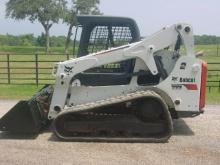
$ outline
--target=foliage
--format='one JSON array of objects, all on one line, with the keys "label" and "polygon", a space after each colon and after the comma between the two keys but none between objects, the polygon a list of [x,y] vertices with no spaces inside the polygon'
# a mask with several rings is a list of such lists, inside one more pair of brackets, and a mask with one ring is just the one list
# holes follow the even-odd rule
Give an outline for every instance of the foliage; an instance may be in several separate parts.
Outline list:
[{"label": "foliage", "polygon": [[72,4],[70,8],[66,8],[65,13],[63,20],[63,21],[69,25],[76,25],[77,23],[76,15],[78,14],[81,15],[101,15],[101,13],[98,7],[99,3],[100,5],[100,0],[72,0]]},{"label": "foliage", "polygon": [[[41,33],[41,35],[37,37],[37,46],[42,46],[42,47],[46,45],[46,37],[44,33]],[[51,41],[51,40],[50,39],[50,41]]]},{"label": "foliage", "polygon": [[41,23],[45,30],[46,40],[46,45],[48,51],[50,46],[49,41],[49,31],[53,24],[58,22],[59,21],[61,17],[63,17],[64,12],[63,12],[66,5],[66,1],[64,0],[14,0],[9,0],[6,5],[6,16],[17,20],[22,20],[27,18],[32,22],[36,21],[36,20]]},{"label": "foliage", "polygon": [[[66,39],[66,37],[64,36],[52,36],[51,39],[51,46],[54,47],[64,47]],[[73,41],[71,39],[71,45],[73,45]]]},{"label": "foliage", "polygon": [[[8,35],[10,34],[4,35],[0,35],[0,45],[3,46],[22,46],[26,47],[35,46],[44,47],[46,42],[46,37],[44,33],[40,34],[42,35],[36,37],[32,34],[16,35],[18,36],[12,35]],[[51,47],[64,47],[65,45],[66,37],[64,36],[51,36],[50,39],[50,43]],[[73,45],[73,41],[71,40],[70,39],[70,44]]]},{"label": "foliage", "polygon": [[34,34],[28,34],[16,36],[11,35],[7,34],[8,35],[0,35],[0,45],[4,45],[17,46],[17,45],[24,46],[30,46],[35,44],[34,41],[35,43],[35,39],[33,35]]},{"label": "foliage", "polygon": [[[53,47],[64,47],[66,39],[66,37],[64,36],[51,36],[50,39],[50,46]],[[42,33],[40,37],[39,35],[37,38],[37,42],[36,46],[40,46],[43,47],[45,45],[46,41],[46,37],[44,33]],[[73,41],[71,39],[70,43],[73,45]]]},{"label": "foliage", "polygon": [[195,38],[195,44],[198,45],[204,45],[219,44],[220,42],[220,37],[212,35],[204,35],[200,36],[196,35]]},{"label": "foliage", "polygon": [[97,15],[101,15],[101,13],[98,7],[100,0],[72,0],[72,3],[71,8],[66,8],[65,13],[63,20],[63,22],[67,24],[69,27],[67,37],[66,36],[65,52],[67,52],[67,50],[70,44],[70,39],[72,35],[72,31],[73,27],[77,25],[77,21],[76,16],[78,14],[83,15],[81,14],[88,15],[92,15],[90,14]]},{"label": "foliage", "polygon": [[100,4],[100,0],[75,0],[77,1],[73,2],[75,5],[76,10],[78,14],[93,15],[99,15],[101,14],[99,9],[98,6]]},{"label": "foliage", "polygon": [[[45,46],[46,40],[45,33],[40,34],[42,35],[36,37],[32,34],[14,35],[7,34],[5,35],[0,35],[0,45],[11,46]],[[196,35],[195,38],[195,44],[198,45],[215,45],[219,43],[220,45],[220,37],[216,36],[208,35],[201,35],[203,36]],[[65,46],[66,37],[64,36],[54,36],[50,37],[51,42],[51,46],[54,47],[54,46],[56,47]],[[71,43],[73,42],[71,39]]]}]

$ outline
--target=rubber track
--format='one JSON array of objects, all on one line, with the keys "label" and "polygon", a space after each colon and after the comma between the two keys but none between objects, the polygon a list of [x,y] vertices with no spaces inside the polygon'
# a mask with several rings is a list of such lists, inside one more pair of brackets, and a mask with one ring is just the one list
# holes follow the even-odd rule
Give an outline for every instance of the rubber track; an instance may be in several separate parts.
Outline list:
[{"label": "rubber track", "polygon": [[[62,140],[67,141],[93,141],[100,142],[98,141],[117,142],[155,142],[153,143],[167,142],[170,137],[171,137],[173,130],[173,125],[171,116],[166,103],[165,102],[158,94],[151,90],[141,90],[143,91],[138,91],[130,93],[125,95],[109,98],[104,100],[100,100],[95,102],[88,103],[74,106],[65,108],[54,120],[53,123],[53,127],[55,135]],[[108,137],[67,137],[63,136],[58,132],[62,131],[57,129],[59,128],[56,128],[56,121],[66,115],[72,114],[80,112],[89,112],[95,109],[113,105],[115,104],[122,103],[138,99],[142,99],[140,98],[150,98],[158,100],[162,105],[164,109],[164,114],[167,126],[167,132],[163,136],[157,137],[151,137],[137,138],[133,137],[129,138],[124,138],[112,137],[114,138]]]}]

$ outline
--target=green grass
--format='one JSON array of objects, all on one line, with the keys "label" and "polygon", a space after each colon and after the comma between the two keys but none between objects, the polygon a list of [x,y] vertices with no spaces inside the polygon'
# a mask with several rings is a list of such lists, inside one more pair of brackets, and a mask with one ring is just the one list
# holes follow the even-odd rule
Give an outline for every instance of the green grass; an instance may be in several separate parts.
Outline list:
[{"label": "green grass", "polygon": [[41,86],[37,87],[36,85],[0,85],[0,99],[28,99],[32,96],[39,90],[43,87]]},{"label": "green grass", "polygon": [[218,51],[217,45],[196,45],[195,48],[196,51],[203,51],[205,56],[216,56],[218,52],[218,56],[220,56],[220,47]]},{"label": "green grass", "polygon": [[218,88],[211,88],[211,89],[210,93],[207,87],[206,99],[206,103],[209,104],[220,104],[220,92]]}]

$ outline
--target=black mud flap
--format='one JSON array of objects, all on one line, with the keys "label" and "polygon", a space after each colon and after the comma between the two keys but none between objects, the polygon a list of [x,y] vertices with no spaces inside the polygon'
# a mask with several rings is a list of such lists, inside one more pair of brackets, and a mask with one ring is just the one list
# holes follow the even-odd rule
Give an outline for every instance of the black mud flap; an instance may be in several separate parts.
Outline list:
[{"label": "black mud flap", "polygon": [[51,93],[48,94],[48,89],[44,88],[42,90],[31,99],[26,101],[20,101],[10,110],[0,119],[0,131],[19,134],[38,134],[43,128],[47,126],[49,122],[47,118],[47,113],[49,112],[45,110],[45,104],[44,102],[49,98]]}]

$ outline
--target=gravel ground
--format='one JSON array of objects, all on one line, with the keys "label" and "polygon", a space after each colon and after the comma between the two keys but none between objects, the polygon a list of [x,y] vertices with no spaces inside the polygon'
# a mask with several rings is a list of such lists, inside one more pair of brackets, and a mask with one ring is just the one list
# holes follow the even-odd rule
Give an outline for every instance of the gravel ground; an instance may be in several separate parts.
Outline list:
[{"label": "gravel ground", "polygon": [[[58,142],[51,132],[46,132],[36,137],[29,138],[25,137],[23,138],[13,137],[0,133],[0,164],[29,164],[49,164],[58,165],[62,164],[64,165],[87,164],[152,164],[150,165],[159,164],[161,165],[166,164],[171,164],[175,165],[180,164],[216,164],[216,165],[220,164],[220,105],[214,106],[211,105],[206,107],[206,113],[195,118],[189,118],[176,120],[174,124],[174,134],[171,138],[168,143],[158,144],[118,143],[90,143],[68,142]],[[8,109],[16,103],[16,101],[0,101],[0,116],[7,112]]]}]

